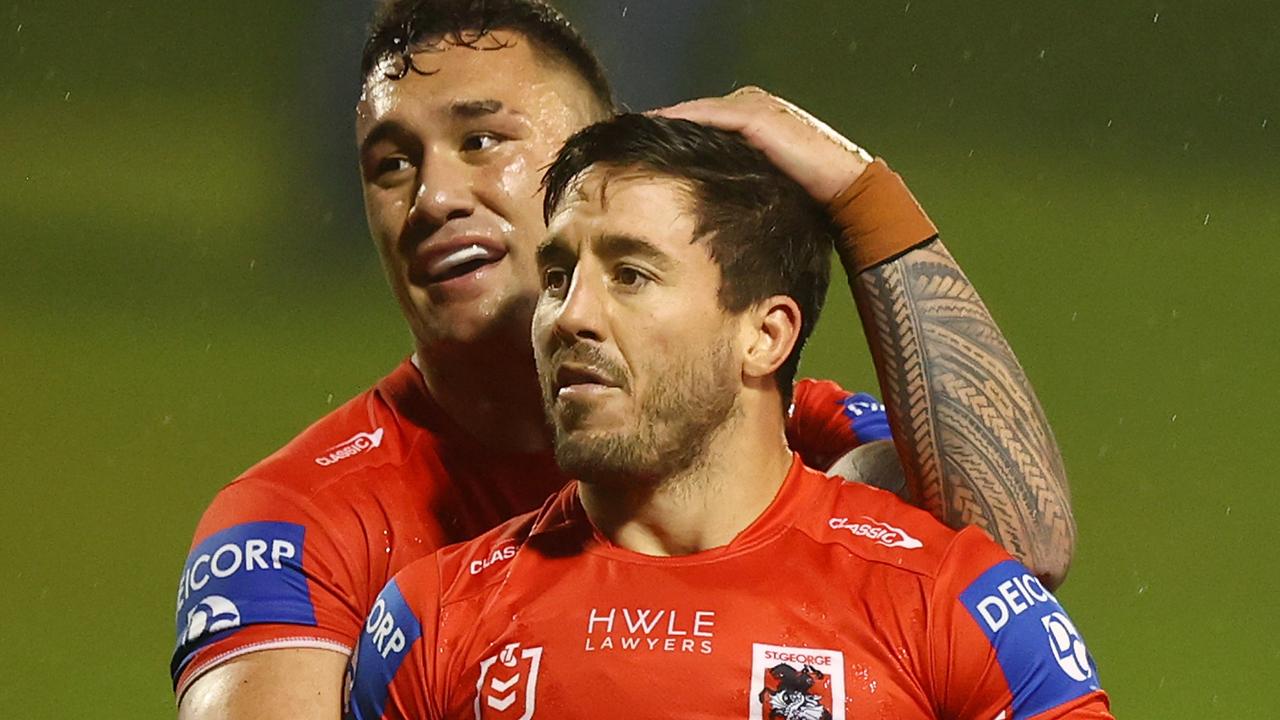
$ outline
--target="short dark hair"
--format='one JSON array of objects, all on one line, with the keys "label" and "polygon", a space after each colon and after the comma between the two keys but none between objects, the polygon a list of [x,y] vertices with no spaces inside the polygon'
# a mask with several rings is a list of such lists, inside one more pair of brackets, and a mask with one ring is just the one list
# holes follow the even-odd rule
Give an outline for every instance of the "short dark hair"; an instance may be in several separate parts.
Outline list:
[{"label": "short dark hair", "polygon": [[830,279],[830,257],[837,231],[827,211],[798,184],[775,167],[763,153],[750,146],[739,134],[704,126],[689,121],[625,113],[580,131],[568,140],[545,175],[544,217],[549,223],[553,212],[573,187],[574,179],[591,166],[604,166],[622,171],[637,169],[683,182],[688,185],[697,222],[694,238],[706,240],[710,254],[721,270],[720,307],[735,314],[772,295],[786,295],[795,300],[802,312],[800,333],[792,353],[775,373],[785,406],[789,403],[803,345],[814,328],[824,302]]},{"label": "short dark hair", "polygon": [[602,65],[581,36],[558,10],[541,0],[386,0],[377,9],[371,22],[362,56],[361,71],[363,79],[386,57],[398,58],[397,70],[388,75],[398,80],[411,70],[421,72],[413,65],[412,54],[426,42],[442,41],[457,45],[484,49],[504,47],[478,44],[496,30],[518,31],[549,57],[567,63],[586,83],[603,111],[611,111],[614,106],[612,90]]}]

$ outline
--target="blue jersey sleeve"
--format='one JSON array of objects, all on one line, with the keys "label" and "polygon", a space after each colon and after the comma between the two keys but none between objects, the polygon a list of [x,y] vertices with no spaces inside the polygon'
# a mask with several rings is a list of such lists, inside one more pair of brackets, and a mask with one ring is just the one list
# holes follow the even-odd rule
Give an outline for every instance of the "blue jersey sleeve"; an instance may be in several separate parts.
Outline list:
[{"label": "blue jersey sleeve", "polygon": [[180,575],[175,606],[175,643],[171,661],[171,676],[179,696],[197,675],[236,655],[273,647],[319,647],[349,653],[360,626],[350,581],[333,569],[354,567],[331,537],[333,527],[280,494],[238,483],[221,491],[204,515]]},{"label": "blue jersey sleeve", "polygon": [[366,621],[348,670],[344,707],[344,720],[366,720],[399,719],[428,720],[436,716],[428,699],[428,649],[436,646],[435,620],[438,597],[434,560],[429,558],[409,566],[389,582],[378,597]]},{"label": "blue jersey sleeve", "polygon": [[935,598],[940,615],[932,641],[940,659],[935,669],[942,686],[940,693],[948,710],[965,717],[999,717],[1002,712],[1007,720],[1058,718],[1110,718],[1095,662],[1087,650],[1083,636],[1054,595],[1028,570],[973,527],[958,535],[940,577],[939,596]]},{"label": "blue jersey sleeve", "polygon": [[805,464],[816,469],[826,470],[838,459],[860,446],[872,442],[891,439],[886,407],[869,394],[849,392],[834,382],[805,379],[795,384],[792,406],[788,415],[787,436],[791,448],[800,454]]}]

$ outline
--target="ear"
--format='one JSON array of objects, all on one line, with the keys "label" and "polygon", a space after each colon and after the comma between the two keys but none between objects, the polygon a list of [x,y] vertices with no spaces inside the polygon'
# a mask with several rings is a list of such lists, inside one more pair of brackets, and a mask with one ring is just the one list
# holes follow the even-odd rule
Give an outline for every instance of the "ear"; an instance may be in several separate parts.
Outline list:
[{"label": "ear", "polygon": [[799,336],[801,327],[801,312],[796,302],[788,296],[776,295],[760,301],[744,314],[746,340],[744,344],[743,369],[745,377],[762,378],[774,373],[790,354]]}]

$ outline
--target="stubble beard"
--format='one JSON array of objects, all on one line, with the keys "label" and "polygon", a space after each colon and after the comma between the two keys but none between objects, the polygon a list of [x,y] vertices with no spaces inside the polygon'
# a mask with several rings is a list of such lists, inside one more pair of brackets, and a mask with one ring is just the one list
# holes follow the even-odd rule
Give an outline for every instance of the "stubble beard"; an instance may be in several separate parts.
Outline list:
[{"label": "stubble beard", "polygon": [[552,398],[548,405],[555,432],[555,453],[558,464],[567,474],[585,483],[633,488],[661,485],[673,478],[684,475],[705,460],[712,440],[723,430],[737,409],[737,393],[730,367],[731,354],[727,343],[715,343],[708,353],[688,353],[655,369],[651,376],[663,380],[651,389],[643,399],[636,425],[629,430],[595,433],[569,431],[589,409],[582,405],[570,405],[557,414]]}]

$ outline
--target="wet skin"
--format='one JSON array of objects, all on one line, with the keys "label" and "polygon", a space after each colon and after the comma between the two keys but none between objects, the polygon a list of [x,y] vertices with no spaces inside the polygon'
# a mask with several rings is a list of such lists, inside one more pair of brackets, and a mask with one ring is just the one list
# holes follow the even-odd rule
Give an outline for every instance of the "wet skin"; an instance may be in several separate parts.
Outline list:
[{"label": "wet skin", "polygon": [[393,80],[376,67],[366,80],[357,111],[357,137],[367,217],[386,275],[420,349],[471,343],[498,334],[524,340],[538,287],[533,251],[545,232],[541,211],[540,175],[569,134],[591,122],[593,105],[582,81],[565,69],[538,58],[536,48],[516,33],[497,33],[474,48],[445,44],[412,56],[418,71]]}]

